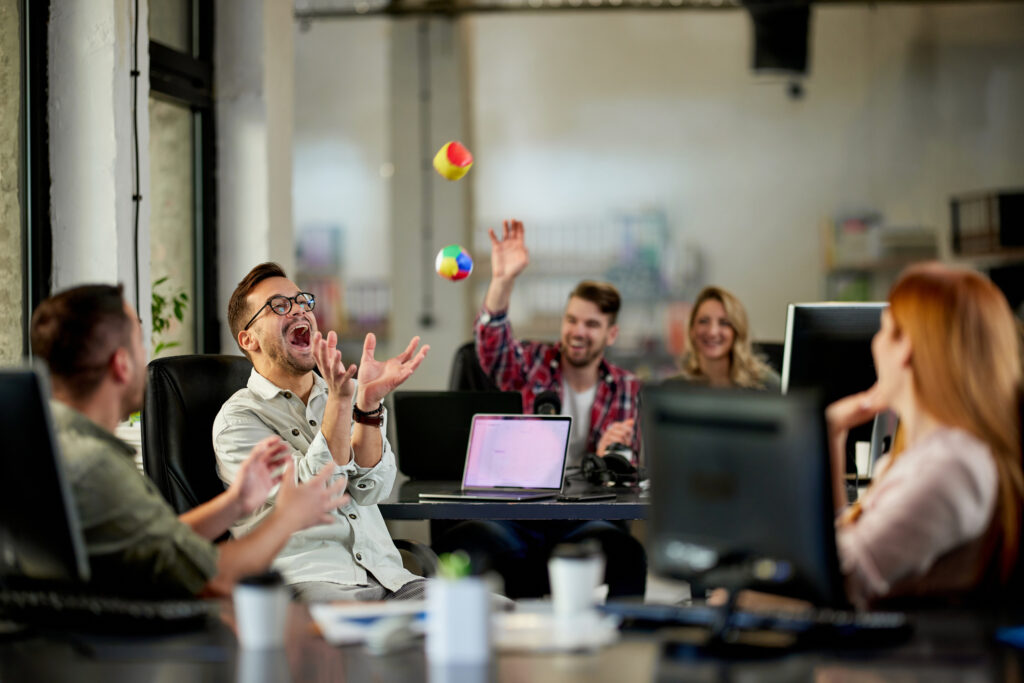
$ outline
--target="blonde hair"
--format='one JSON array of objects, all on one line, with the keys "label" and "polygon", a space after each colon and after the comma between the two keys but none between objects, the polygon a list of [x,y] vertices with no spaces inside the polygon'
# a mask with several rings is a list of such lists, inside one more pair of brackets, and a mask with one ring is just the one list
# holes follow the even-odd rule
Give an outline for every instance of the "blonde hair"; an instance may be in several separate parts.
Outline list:
[{"label": "blonde hair", "polygon": [[688,324],[688,337],[690,348],[683,356],[680,362],[683,377],[692,381],[706,381],[707,378],[701,367],[700,355],[693,350],[695,345],[694,328],[698,312],[702,304],[709,300],[715,300],[722,304],[727,318],[734,331],[734,339],[730,351],[730,379],[733,385],[746,388],[766,388],[766,379],[772,372],[769,366],[753,352],[749,335],[749,325],[745,309],[741,303],[733,294],[722,288],[714,286],[704,288],[698,295],[693,305]]},{"label": "blonde hair", "polygon": [[[1001,544],[999,551],[999,574],[1004,583],[1010,577],[1018,552],[1021,507],[1024,496],[1024,477],[1021,470],[1021,430],[1019,408],[1022,374],[1020,336],[1016,321],[1002,292],[989,279],[976,272],[929,263],[907,268],[889,294],[890,312],[897,332],[909,334],[912,343],[911,368],[916,399],[927,412],[944,424],[965,430],[989,445],[998,471],[998,496],[993,519]],[[896,435],[891,462],[899,457],[905,446],[902,434]]]}]

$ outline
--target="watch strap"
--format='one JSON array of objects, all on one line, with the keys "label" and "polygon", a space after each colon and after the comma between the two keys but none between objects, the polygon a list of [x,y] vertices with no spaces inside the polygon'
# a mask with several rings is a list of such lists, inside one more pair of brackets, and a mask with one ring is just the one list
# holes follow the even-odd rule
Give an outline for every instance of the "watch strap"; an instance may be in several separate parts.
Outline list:
[{"label": "watch strap", "polygon": [[352,417],[354,421],[362,424],[376,427],[380,427],[383,423],[383,416],[384,406],[382,402],[373,411],[363,411],[355,404],[353,404],[352,413]]}]

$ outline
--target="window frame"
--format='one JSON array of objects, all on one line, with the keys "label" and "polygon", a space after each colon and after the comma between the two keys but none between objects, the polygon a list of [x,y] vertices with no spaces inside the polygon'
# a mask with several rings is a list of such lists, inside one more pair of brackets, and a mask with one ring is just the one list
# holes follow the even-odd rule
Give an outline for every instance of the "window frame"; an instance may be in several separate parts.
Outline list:
[{"label": "window frame", "polygon": [[216,152],[215,117],[213,95],[214,3],[202,0],[194,0],[190,3],[191,55],[153,40],[149,41],[149,61],[150,95],[189,107],[193,114],[194,128],[193,160],[194,178],[194,237],[193,241],[194,281],[195,348],[197,353],[215,353],[220,351],[220,319],[218,315],[217,284],[218,280]]}]

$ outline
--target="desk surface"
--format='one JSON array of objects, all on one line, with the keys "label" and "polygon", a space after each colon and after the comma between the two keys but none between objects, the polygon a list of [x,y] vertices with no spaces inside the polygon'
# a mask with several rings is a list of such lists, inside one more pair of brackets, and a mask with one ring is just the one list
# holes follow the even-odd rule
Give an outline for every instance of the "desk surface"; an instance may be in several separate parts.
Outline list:
[{"label": "desk surface", "polygon": [[525,681],[544,683],[675,680],[803,680],[1000,681],[1010,679],[1024,667],[1024,652],[1001,646],[991,638],[994,623],[977,616],[930,614],[916,619],[913,639],[896,647],[839,651],[802,651],[760,660],[666,659],[660,654],[667,634],[627,633],[613,646],[591,653],[533,655],[526,653],[499,653],[487,669],[430,669],[421,646],[382,657],[370,656],[362,646],[332,647],[316,634],[304,605],[292,604],[285,651],[243,652],[236,647],[230,605],[225,605],[224,621],[200,633],[154,638],[139,637],[61,636],[7,637],[0,639],[0,681],[65,681],[108,683],[147,680],[193,680],[256,683],[311,680],[444,682]]},{"label": "desk surface", "polygon": [[[636,489],[613,489],[617,495],[615,500],[583,502],[559,502],[554,499],[512,502],[430,501],[420,501],[418,493],[455,491],[460,488],[460,482],[403,480],[399,479],[388,499],[377,504],[384,518],[396,520],[453,519],[555,520],[623,520],[646,519],[648,512],[648,498]],[[584,488],[572,486],[566,493],[572,493]]]}]

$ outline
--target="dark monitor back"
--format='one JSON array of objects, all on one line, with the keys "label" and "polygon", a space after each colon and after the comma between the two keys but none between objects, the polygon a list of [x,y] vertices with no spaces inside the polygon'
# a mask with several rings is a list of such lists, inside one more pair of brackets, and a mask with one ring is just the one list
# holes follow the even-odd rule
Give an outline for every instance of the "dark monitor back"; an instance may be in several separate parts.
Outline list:
[{"label": "dark monitor back", "polygon": [[464,470],[469,437],[473,415],[480,413],[493,414],[522,414],[522,397],[518,392],[458,391],[397,391],[393,396],[396,443],[395,453],[400,471],[411,479],[461,481]]},{"label": "dark monitor back", "polygon": [[[708,586],[749,587],[806,598],[820,605],[845,604],[835,545],[831,479],[822,405],[815,392],[799,392],[786,396],[761,392],[745,392],[676,385],[645,388],[641,405],[652,490],[648,554],[655,572],[684,580],[697,580]],[[774,560],[779,571],[772,580],[757,580],[751,567],[759,559]]]},{"label": "dark monitor back", "polygon": [[[888,304],[874,302],[870,303],[823,303],[791,304],[788,309],[785,345],[783,358],[782,387],[783,393],[796,389],[814,389],[819,391],[826,405],[846,396],[868,389],[875,383],[877,377],[871,350],[872,337],[879,330],[881,314]],[[854,447],[857,441],[872,442],[872,422],[851,429],[847,445],[847,472],[855,472]]]},{"label": "dark monitor back", "polygon": [[4,446],[0,462],[0,582],[17,584],[18,580],[84,582],[89,579],[89,567],[74,502],[59,453],[48,402],[48,386],[42,371],[27,369],[0,369],[0,433],[4,434]]}]

